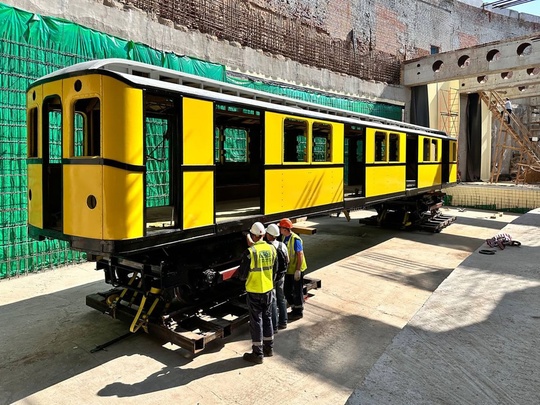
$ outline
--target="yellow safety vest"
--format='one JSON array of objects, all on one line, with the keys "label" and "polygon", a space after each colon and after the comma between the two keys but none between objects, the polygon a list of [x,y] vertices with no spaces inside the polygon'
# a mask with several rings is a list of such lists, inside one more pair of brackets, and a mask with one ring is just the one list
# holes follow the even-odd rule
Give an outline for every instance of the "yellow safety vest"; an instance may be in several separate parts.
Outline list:
[{"label": "yellow safety vest", "polygon": [[[295,233],[291,232],[291,235],[287,243],[287,247],[289,255],[289,264],[287,274],[294,274],[297,268],[297,257],[296,253],[294,249],[295,244],[295,240],[298,239],[302,242],[302,239]],[[306,260],[304,255],[300,269],[302,272],[307,269],[307,265]]]},{"label": "yellow safety vest", "polygon": [[249,248],[251,262],[250,265],[250,270],[246,282],[246,291],[252,293],[265,293],[271,291],[273,288],[273,267],[276,260],[277,254],[274,246],[267,243],[261,239]]}]

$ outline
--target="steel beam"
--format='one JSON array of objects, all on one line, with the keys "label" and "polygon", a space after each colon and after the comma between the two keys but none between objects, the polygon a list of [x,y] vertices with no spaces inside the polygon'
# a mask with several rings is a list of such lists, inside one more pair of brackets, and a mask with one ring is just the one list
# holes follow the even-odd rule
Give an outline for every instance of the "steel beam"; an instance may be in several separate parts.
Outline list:
[{"label": "steel beam", "polygon": [[454,80],[462,80],[469,78],[491,77],[503,74],[507,75],[511,72],[516,75],[520,71],[526,71],[540,65],[540,32],[539,34],[522,37],[507,41],[499,41],[464,49],[443,53],[436,54],[404,62],[402,78],[404,86],[415,86],[438,82],[442,82]]}]

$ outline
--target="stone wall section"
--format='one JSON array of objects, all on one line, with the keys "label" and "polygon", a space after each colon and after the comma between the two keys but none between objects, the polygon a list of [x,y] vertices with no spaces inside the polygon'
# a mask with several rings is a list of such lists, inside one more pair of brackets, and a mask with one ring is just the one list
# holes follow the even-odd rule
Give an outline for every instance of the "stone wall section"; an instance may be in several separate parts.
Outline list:
[{"label": "stone wall section", "polygon": [[516,13],[496,14],[457,0],[420,0],[412,2],[393,0],[138,0],[4,0],[5,4],[44,15],[63,18],[112,35],[146,44],[150,46],[222,64],[232,71],[343,95],[404,105],[409,100],[409,91],[400,86],[400,65],[402,61],[429,54],[433,45],[444,52],[477,44],[530,34],[540,30],[540,19]]}]

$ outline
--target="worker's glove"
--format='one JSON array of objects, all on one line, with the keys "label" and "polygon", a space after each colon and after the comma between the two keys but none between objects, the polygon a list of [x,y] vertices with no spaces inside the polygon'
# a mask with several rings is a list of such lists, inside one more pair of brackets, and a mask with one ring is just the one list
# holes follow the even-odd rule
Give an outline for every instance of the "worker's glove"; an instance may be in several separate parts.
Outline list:
[{"label": "worker's glove", "polygon": [[299,281],[301,277],[301,272],[300,270],[296,270],[294,274],[294,279],[295,281]]}]

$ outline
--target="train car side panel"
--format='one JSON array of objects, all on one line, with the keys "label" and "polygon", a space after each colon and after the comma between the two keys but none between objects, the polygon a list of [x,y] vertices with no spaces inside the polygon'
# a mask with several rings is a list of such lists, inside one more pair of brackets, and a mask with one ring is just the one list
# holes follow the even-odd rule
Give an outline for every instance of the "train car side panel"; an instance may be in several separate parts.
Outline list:
[{"label": "train car side panel", "polygon": [[457,141],[450,141],[450,154],[449,159],[450,157],[449,172],[450,170],[449,179],[449,183],[453,183],[457,182],[458,178],[457,171],[458,173],[457,164]]},{"label": "train car side panel", "polygon": [[333,130],[331,142],[330,148],[331,146],[331,159],[332,163],[339,164],[344,164],[344,124],[338,123],[329,123],[332,127],[332,132]]},{"label": "train car side panel", "polygon": [[104,134],[109,134],[112,136],[105,136],[102,140],[102,154],[104,158],[127,164],[136,165],[143,165],[144,150],[143,133],[143,90],[131,88],[124,84],[112,78],[103,76],[102,123],[102,130]]},{"label": "train car side panel", "polygon": [[389,165],[387,166],[378,166],[366,167],[366,188],[365,197],[372,197],[396,193],[404,191],[406,182],[405,178],[406,174],[406,167],[403,165]]},{"label": "train car side panel", "polygon": [[183,194],[183,219],[184,229],[194,228],[213,224],[214,220],[214,174],[210,171],[199,171],[183,172],[183,181],[184,185]]},{"label": "train car side panel", "polygon": [[103,198],[103,166],[97,165],[77,165],[64,165],[63,170],[63,174],[65,182],[64,203],[64,233],[68,235],[84,237],[96,239],[103,239],[103,214],[105,207],[109,208]]},{"label": "train car side panel", "polygon": [[214,107],[212,102],[187,98],[183,98],[183,165],[214,165],[214,118],[213,120]]},{"label": "train car side panel", "polygon": [[[188,229],[214,224],[214,174],[213,170],[214,160],[214,106],[212,102],[188,98],[183,98],[183,105],[183,188],[183,228]],[[202,166],[206,166],[203,171]]]},{"label": "train car side panel", "polygon": [[429,187],[435,185],[440,185],[442,180],[442,170],[440,162],[439,164],[424,164],[419,165],[418,170],[418,188]]},{"label": "train car side panel", "polygon": [[103,232],[103,239],[108,240],[118,240],[142,237],[144,230],[144,216],[143,205],[144,197],[143,188],[144,180],[142,172],[130,172],[124,169],[105,166],[103,167],[104,177],[103,188],[104,192],[103,199],[103,205],[108,208],[103,214],[104,221]]},{"label": "train car side panel", "polygon": [[[70,77],[63,79],[63,92],[62,96],[63,110],[63,130],[62,149],[63,157],[69,157],[89,155],[89,151],[78,144],[76,146],[76,130],[87,135],[89,124],[87,117],[82,118],[81,109],[76,107],[77,103],[86,100],[95,100],[99,106],[100,95],[101,93],[102,76],[98,75],[86,75],[80,76]],[[82,121],[87,128],[82,128]],[[81,152],[76,154],[77,146],[79,146],[78,152]]]},{"label": "train car side panel", "polygon": [[419,149],[418,180],[418,187],[420,188],[429,187],[435,185],[440,185],[442,181],[442,142],[440,139],[423,136],[419,136],[419,140],[418,145]]},{"label": "train car side panel", "polygon": [[28,177],[28,187],[29,191],[28,196],[28,220],[29,224],[42,229],[43,227],[43,210],[42,212],[43,204],[42,175],[42,164],[30,164],[29,162],[27,175]]},{"label": "train car side panel", "polygon": [[452,163],[449,165],[450,169],[450,177],[449,179],[450,183],[454,183],[457,182],[457,164],[453,163]]},{"label": "train car side panel", "polygon": [[29,224],[42,229],[43,227],[43,191],[42,184],[43,180],[42,151],[42,121],[40,103],[42,96],[42,86],[37,86],[27,93],[27,151],[28,163],[27,174],[28,220]]},{"label": "train car side panel", "polygon": [[283,115],[270,112],[265,112],[265,164],[270,165],[283,164]]},{"label": "train car side panel", "polygon": [[265,195],[265,215],[296,210],[340,202],[343,200],[343,168],[328,168],[306,168],[275,170],[267,170],[265,173],[265,182],[267,189]]}]

